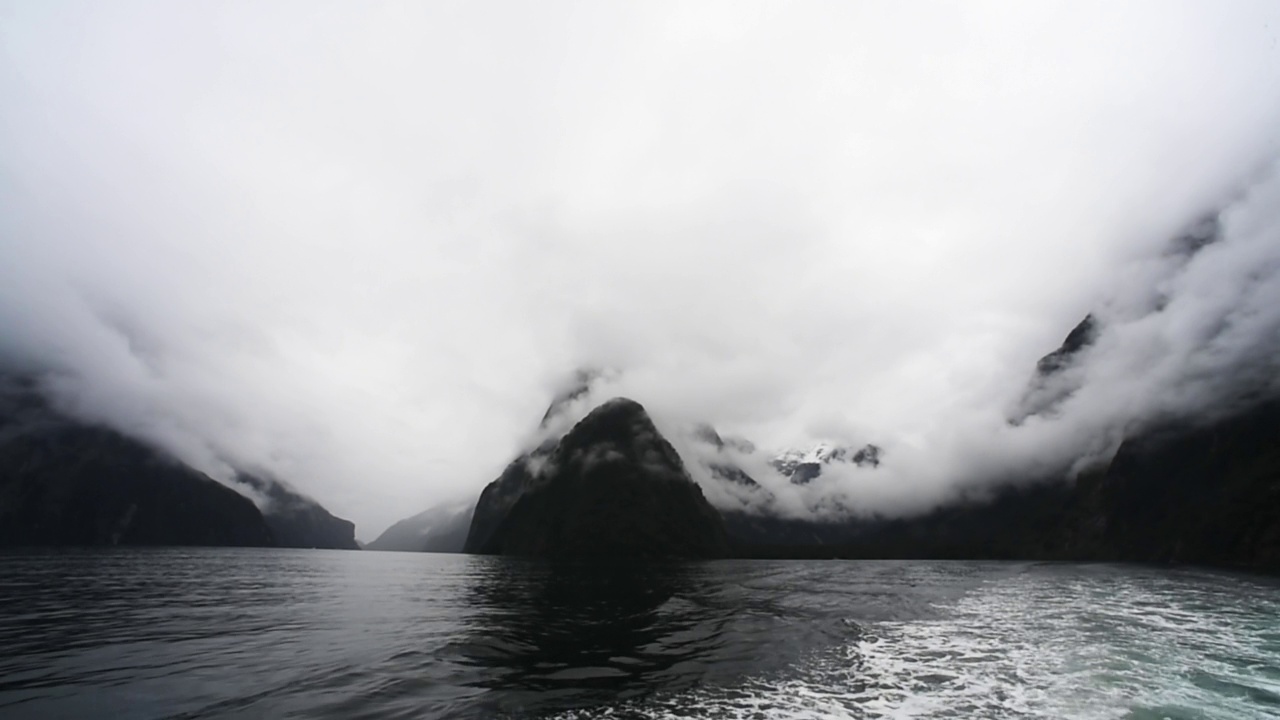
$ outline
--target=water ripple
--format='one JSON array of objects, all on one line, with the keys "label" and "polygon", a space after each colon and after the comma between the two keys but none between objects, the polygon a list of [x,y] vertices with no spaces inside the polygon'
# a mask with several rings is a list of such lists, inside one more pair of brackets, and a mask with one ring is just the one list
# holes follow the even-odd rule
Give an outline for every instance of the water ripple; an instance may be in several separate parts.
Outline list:
[{"label": "water ripple", "polygon": [[0,715],[9,718],[209,718],[262,717],[343,718],[497,717],[1092,718],[1259,718],[1280,716],[1280,597],[1275,580],[1218,573],[1126,567],[1007,563],[814,562],[753,561],[634,566],[558,565],[462,556],[262,550],[133,550],[0,554]]}]

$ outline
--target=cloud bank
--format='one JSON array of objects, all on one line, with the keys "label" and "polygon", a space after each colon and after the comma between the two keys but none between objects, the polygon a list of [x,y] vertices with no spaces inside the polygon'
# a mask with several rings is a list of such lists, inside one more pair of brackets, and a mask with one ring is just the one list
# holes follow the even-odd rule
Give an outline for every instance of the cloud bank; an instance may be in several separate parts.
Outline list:
[{"label": "cloud bank", "polygon": [[[902,510],[934,502],[967,482],[1028,463],[1101,453],[1117,432],[1160,414],[1201,411],[1234,394],[1242,372],[1264,387],[1277,373],[1258,361],[1275,343],[1277,217],[1274,172],[1280,114],[1280,10],[1272,3],[1227,3],[705,4],[303,3],[6,2],[0,8],[0,355],[6,364],[43,373],[65,408],[149,439],[224,479],[233,465],[264,468],[357,522],[361,538],[433,502],[476,490],[518,452],[562,379],[579,366],[619,368],[620,386],[672,425],[703,421],[774,448],[825,438],[886,444],[880,479],[831,477],[820,491],[870,507]],[[1113,328],[1088,355],[1085,384],[1054,416],[1010,428],[1003,421],[1038,359],[1090,310]],[[1224,207],[1224,241],[1173,267],[1166,242],[1206,212]]]}]

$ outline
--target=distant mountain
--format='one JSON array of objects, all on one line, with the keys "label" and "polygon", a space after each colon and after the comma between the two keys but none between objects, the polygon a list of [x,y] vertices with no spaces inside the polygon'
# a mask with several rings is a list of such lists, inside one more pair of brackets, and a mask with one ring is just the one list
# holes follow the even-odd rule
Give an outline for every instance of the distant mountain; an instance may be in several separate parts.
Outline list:
[{"label": "distant mountain", "polygon": [[383,532],[378,538],[365,547],[371,550],[417,552],[458,553],[463,551],[475,508],[475,500],[438,505],[396,523]]},{"label": "distant mountain", "polygon": [[679,455],[653,424],[643,406],[624,398],[616,398],[594,409],[548,451],[545,446],[531,455],[518,459],[481,493],[466,545],[467,552],[557,558],[614,558],[723,557],[730,551],[722,520],[689,476]]},{"label": "distant mountain", "polygon": [[314,500],[298,493],[280,480],[264,479],[255,475],[241,473],[235,478],[238,482],[253,488],[268,500],[262,511],[278,546],[299,548],[360,549],[354,537],[354,524],[347,520],[336,517]]},{"label": "distant mountain", "polygon": [[689,435],[693,442],[699,443],[715,451],[707,456],[694,459],[703,463],[709,473],[716,478],[747,489],[765,492],[758,482],[736,462],[733,453],[750,454],[755,452],[755,446],[748,441],[736,438],[723,439],[712,425],[702,423],[695,426]]},{"label": "distant mountain", "polygon": [[32,379],[0,373],[0,546],[81,545],[169,545],[355,547],[351,523],[334,517],[314,502],[275,482],[252,478],[252,484],[271,501],[266,515],[244,495],[120,432],[67,417],[50,406]]},{"label": "distant mountain", "polygon": [[[875,468],[880,465],[884,452],[878,445],[868,444],[858,447],[821,442],[804,449],[788,449],[778,453],[766,461],[776,472],[798,485],[808,484],[821,475],[824,468],[843,465],[850,465],[863,468]],[[698,454],[694,460],[704,465],[713,477],[747,488],[767,492],[739,463],[741,458],[757,453],[758,448],[748,440],[737,438],[723,438],[712,425],[702,423],[695,426],[688,434],[689,440],[715,452]]]},{"label": "distant mountain", "polygon": [[819,443],[806,450],[787,450],[771,459],[771,465],[781,474],[795,484],[802,485],[807,484],[821,475],[824,467],[836,464],[851,464],[859,467],[874,468],[880,466],[883,450],[872,443],[859,448]]}]

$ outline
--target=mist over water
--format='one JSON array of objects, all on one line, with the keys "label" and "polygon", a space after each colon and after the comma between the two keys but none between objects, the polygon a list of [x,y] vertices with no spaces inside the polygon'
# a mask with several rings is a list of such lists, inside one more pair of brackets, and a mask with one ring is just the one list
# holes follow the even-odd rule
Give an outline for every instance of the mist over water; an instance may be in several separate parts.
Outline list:
[{"label": "mist over water", "polygon": [[730,561],[626,567],[556,565],[486,557],[316,551],[171,549],[67,552],[9,552],[0,561],[0,714],[7,718],[132,718],[707,717],[854,718],[912,717],[1245,719],[1274,717],[1280,709],[1280,589],[1275,579],[1202,571],[1102,565],[947,562],[802,562]]}]

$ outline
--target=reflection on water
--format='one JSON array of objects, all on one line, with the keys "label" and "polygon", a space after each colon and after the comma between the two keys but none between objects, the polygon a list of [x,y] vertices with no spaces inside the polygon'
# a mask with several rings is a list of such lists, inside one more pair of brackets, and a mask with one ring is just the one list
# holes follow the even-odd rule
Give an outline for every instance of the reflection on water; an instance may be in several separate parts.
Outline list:
[{"label": "reflection on water", "polygon": [[615,698],[632,698],[659,689],[676,689],[745,672],[757,665],[759,632],[749,632],[749,624],[764,631],[778,615],[766,592],[746,603],[731,603],[712,568],[705,565],[560,565],[488,560],[467,593],[468,602],[478,609],[463,640],[452,648],[454,662],[487,669],[479,684],[494,691],[495,710],[533,709],[553,698],[553,705],[589,705]]},{"label": "reflection on water", "polygon": [[[618,679],[642,679],[651,672],[666,670],[679,662],[696,662],[708,642],[714,642],[722,622],[707,607],[708,598],[699,596],[696,567],[675,565],[630,567],[557,565],[548,567],[532,563],[509,563],[497,570],[480,573],[466,595],[478,612],[458,650],[462,661],[495,668],[496,672],[483,683],[488,687],[548,689],[565,679],[610,687],[628,684]],[[487,569],[501,567],[495,561]]]},{"label": "reflection on water", "polygon": [[1145,711],[1175,717],[1269,717],[1280,705],[1280,595],[1271,579],[1132,568],[1008,563],[740,562],[634,565],[556,565],[481,557],[281,550],[167,550],[0,554],[0,718],[404,717],[593,716],[944,717],[958,706],[998,717],[1140,717]]}]

